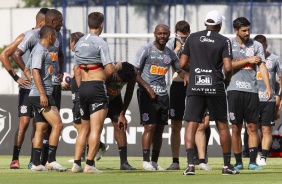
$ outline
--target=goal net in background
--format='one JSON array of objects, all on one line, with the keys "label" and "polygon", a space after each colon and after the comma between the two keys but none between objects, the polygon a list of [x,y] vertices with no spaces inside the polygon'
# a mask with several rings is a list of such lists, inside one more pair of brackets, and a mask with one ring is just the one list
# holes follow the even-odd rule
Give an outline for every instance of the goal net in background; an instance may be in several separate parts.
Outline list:
[{"label": "goal net in background", "polygon": [[[153,34],[110,34],[106,33],[108,34],[102,34],[101,37],[105,39],[109,46],[110,54],[113,61],[127,61],[131,63],[132,63],[139,48],[144,45],[152,41],[155,39]],[[282,50],[281,52],[282,46],[282,35],[280,34],[262,34],[265,35],[268,41],[268,51],[282,58]],[[171,82],[171,71],[169,70],[166,76],[168,84],[169,86]],[[234,38],[236,34],[226,34],[223,36],[225,36],[229,38]],[[255,37],[258,34],[253,34],[252,33],[251,38]],[[174,34],[171,34],[171,35],[173,39]]]}]

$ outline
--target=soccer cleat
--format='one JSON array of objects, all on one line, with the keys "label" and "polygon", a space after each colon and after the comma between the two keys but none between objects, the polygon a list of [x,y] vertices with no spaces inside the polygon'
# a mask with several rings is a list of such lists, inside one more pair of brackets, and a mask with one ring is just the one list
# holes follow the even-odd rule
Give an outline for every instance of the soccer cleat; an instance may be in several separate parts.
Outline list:
[{"label": "soccer cleat", "polygon": [[235,164],[234,167],[235,170],[243,170],[243,164]]},{"label": "soccer cleat", "polygon": [[104,172],[99,170],[93,166],[90,166],[86,164],[84,169],[83,172],[87,174],[101,174]]},{"label": "soccer cleat", "polygon": [[165,169],[158,165],[156,162],[152,161],[151,160],[151,164],[155,169],[156,170],[160,170],[161,171],[165,170]]},{"label": "soccer cleat", "polygon": [[29,169],[32,171],[47,171],[47,169],[42,165],[40,165],[36,166],[32,164],[31,168]]},{"label": "soccer cleat", "polygon": [[173,163],[167,168],[165,169],[167,170],[180,170],[180,167],[178,163]]},{"label": "soccer cleat", "polygon": [[198,167],[199,170],[212,170],[212,168],[210,168],[207,164],[203,163],[200,163]]},{"label": "soccer cleat", "polygon": [[34,164],[30,161],[28,165],[28,169],[31,169],[32,165]]},{"label": "soccer cleat", "polygon": [[152,165],[150,162],[144,161],[143,160],[142,169],[142,170],[151,171],[155,171],[156,170]]},{"label": "soccer cleat", "polygon": [[75,163],[73,163],[73,166],[71,170],[72,173],[76,173],[83,172],[83,168]]},{"label": "soccer cleat", "polygon": [[195,166],[193,165],[188,165],[184,172],[183,171],[183,175],[195,175]]},{"label": "soccer cleat", "polygon": [[233,175],[240,174],[240,172],[239,171],[235,169],[236,168],[231,165],[227,166],[224,166],[222,169],[222,175]]},{"label": "soccer cleat", "polygon": [[256,164],[249,164],[248,169],[251,170],[263,170],[263,168],[262,168]]},{"label": "soccer cleat", "polygon": [[135,170],[137,169],[133,167],[127,162],[122,164],[121,163],[120,170]]},{"label": "soccer cleat", "polygon": [[20,164],[18,160],[13,160],[10,165],[10,169],[19,169],[20,168]]},{"label": "soccer cleat", "polygon": [[45,167],[49,170],[53,170],[61,172],[66,171],[67,171],[67,168],[64,167],[59,164],[58,162],[54,161],[50,163],[48,162],[47,162]]},{"label": "soccer cleat", "polygon": [[256,161],[257,165],[262,166],[268,165],[266,163],[266,159],[263,155],[262,157],[262,153],[260,152],[259,151],[256,159]]},{"label": "soccer cleat", "polygon": [[104,145],[104,147],[100,148],[99,148],[98,152],[97,152],[95,157],[95,161],[99,161],[102,157],[107,151],[109,149],[109,145]]}]

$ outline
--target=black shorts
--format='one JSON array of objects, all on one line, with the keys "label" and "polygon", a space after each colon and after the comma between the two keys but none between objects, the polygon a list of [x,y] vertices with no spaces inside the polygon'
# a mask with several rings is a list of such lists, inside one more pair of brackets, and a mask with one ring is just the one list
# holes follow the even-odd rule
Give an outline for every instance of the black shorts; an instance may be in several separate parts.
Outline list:
[{"label": "black shorts", "polygon": [[[35,122],[44,122],[48,123],[46,119],[44,117],[42,113],[42,112],[44,109],[45,108],[41,107],[40,102],[40,97],[38,96],[29,96],[29,100],[32,105],[34,110],[34,114],[35,114],[34,116]],[[56,106],[56,104],[52,96],[51,95],[47,95],[48,103],[48,107],[52,106]]]},{"label": "black shorts", "polygon": [[30,89],[19,88],[21,89],[19,89],[18,104],[18,117],[25,116],[27,116],[31,118],[33,117],[33,108],[31,103],[30,102],[28,97],[30,92]]},{"label": "black shorts", "polygon": [[57,109],[59,110],[57,111],[60,111],[61,99],[61,85],[53,85],[53,89],[52,96],[55,101]]},{"label": "black shorts", "polygon": [[76,124],[81,124],[81,120],[80,109],[80,104],[79,99],[77,99],[74,101],[73,102],[74,105],[72,110],[73,114],[73,122]]},{"label": "black shorts", "polygon": [[109,101],[109,105],[107,117],[108,117],[112,120],[110,121],[117,123],[118,119],[119,116],[121,111],[122,111],[122,108],[123,104],[121,94],[120,94],[114,98],[115,99]]},{"label": "black shorts", "polygon": [[102,109],[108,108],[108,99],[106,86],[104,81],[82,81],[79,89],[80,109],[81,119],[86,120],[90,120],[90,115]]},{"label": "black shorts", "polygon": [[198,96],[194,95],[192,96],[187,96],[186,99],[186,104],[184,116],[184,120],[188,122],[197,122],[201,123],[203,118],[205,115],[207,108],[210,116],[213,120],[217,120],[226,121],[227,119],[227,100],[226,96]]},{"label": "black shorts", "polygon": [[275,118],[276,102],[260,102],[259,105],[259,127],[264,126],[275,126],[275,121],[274,123]]},{"label": "black shorts", "polygon": [[156,124],[167,125],[168,123],[168,117],[169,103],[169,99],[168,95],[162,96],[156,96],[156,100],[152,101],[146,91],[142,91],[138,88],[137,93],[139,107],[141,124],[143,125],[146,124]]},{"label": "black shorts", "polygon": [[244,92],[240,91],[228,91],[228,95],[229,113],[230,122],[232,123],[236,123],[243,124],[244,120],[247,123],[258,123],[259,119],[259,98],[257,93]]},{"label": "black shorts", "polygon": [[184,82],[177,82],[173,81],[170,88],[170,103],[169,114],[169,118],[173,120],[178,120],[182,121],[184,113],[185,107],[186,90],[187,86],[188,85],[184,86]]}]

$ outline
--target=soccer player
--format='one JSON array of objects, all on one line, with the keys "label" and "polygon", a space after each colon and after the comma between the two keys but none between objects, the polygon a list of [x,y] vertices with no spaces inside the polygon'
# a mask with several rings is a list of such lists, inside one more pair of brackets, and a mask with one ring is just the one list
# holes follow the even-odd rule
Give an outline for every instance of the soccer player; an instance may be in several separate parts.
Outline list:
[{"label": "soccer player", "polygon": [[[136,80],[139,86],[137,91],[140,114],[141,123],[144,127],[144,131],[142,135],[143,162],[142,169],[145,170],[165,170],[157,164],[162,143],[162,136],[165,124],[167,126],[168,116],[169,100],[165,78],[165,75],[171,65],[174,67],[175,71],[179,73],[180,77],[185,78],[183,86],[187,84],[188,78],[188,74],[180,69],[178,64],[179,60],[176,54],[166,46],[170,35],[169,27],[166,25],[161,24],[156,26],[154,31],[155,41],[141,47],[137,53],[133,64],[138,71]],[[150,163],[150,150],[152,146],[152,157]]]},{"label": "soccer player", "polygon": [[[78,132],[80,132],[81,122],[80,108],[79,95],[79,89],[77,85],[75,77],[74,76],[71,80],[70,86],[72,95],[72,100],[74,105],[72,110],[73,114],[74,126]],[[70,34],[70,47],[73,52],[74,52],[74,47],[80,38],[84,36],[84,34],[80,32],[75,32]],[[109,146],[104,144],[105,143],[100,142],[98,151],[96,154],[95,159],[96,161],[100,160],[104,153],[108,150]],[[85,160],[85,148],[84,151],[82,155],[82,160]],[[88,149],[87,147],[86,149]]]},{"label": "soccer player", "polygon": [[[103,172],[95,168],[94,158],[99,146],[101,132],[103,127],[103,124],[108,112],[108,100],[105,82],[106,78],[110,78],[113,74],[121,69],[121,64],[119,61],[115,66],[110,58],[108,44],[103,39],[99,37],[103,29],[104,23],[104,15],[99,12],[93,12],[88,15],[89,34],[88,34],[81,38],[75,46],[75,61],[74,72],[78,87],[79,87],[80,111],[81,117],[81,130],[77,137],[76,142],[74,162],[72,169],[72,172],[96,173],[101,173]],[[89,148],[84,171],[81,166],[81,156],[86,143],[88,132],[89,132],[88,140]]]},{"label": "soccer player", "polygon": [[265,58],[262,45],[258,42],[250,39],[250,22],[244,17],[239,17],[233,21],[233,26],[236,37],[231,40],[233,57],[232,63],[233,73],[230,84],[227,89],[229,109],[229,117],[232,124],[232,145],[234,154],[236,161],[234,168],[238,170],[243,169],[242,154],[242,147],[241,132],[244,120],[247,124],[247,129],[249,137],[248,141],[250,161],[248,169],[253,170],[261,170],[262,168],[256,164],[256,159],[258,151],[258,143],[259,141],[257,124],[259,120],[259,100],[257,87],[256,72],[259,67],[261,78],[265,83],[266,89],[264,94],[267,100],[271,99],[272,93],[268,76],[268,71],[265,65]]},{"label": "soccer player", "polygon": [[[109,97],[109,107],[107,117],[111,118],[114,129],[114,136],[118,146],[120,158],[120,170],[137,170],[129,164],[127,160],[127,136],[126,138],[127,120],[125,114],[131,101],[136,81],[136,72],[133,65],[127,62],[122,62],[122,70],[121,70],[114,74],[112,78],[108,79],[106,84],[107,86],[107,93]],[[124,85],[126,85],[126,89],[123,101],[122,99],[121,92]]]},{"label": "soccer player", "polygon": [[[63,58],[62,45],[61,40],[62,42],[62,37],[60,31],[62,24],[63,18],[62,20],[62,15],[59,11],[54,9],[50,9],[46,14],[45,19],[45,23],[55,28],[57,36],[55,44],[48,49],[50,52],[50,56],[53,60],[52,64],[52,68],[53,72],[52,73],[53,77],[52,78],[53,90],[52,95],[56,103],[57,109],[60,110],[61,96],[61,85],[60,81],[62,76],[63,70]],[[20,44],[16,50],[13,54],[13,59],[25,73],[25,74],[30,81],[30,74],[28,69],[25,70],[25,65],[21,57],[25,53],[32,50],[33,47],[38,43],[39,37],[39,33],[40,29],[36,29],[27,34],[23,41]],[[42,157],[42,166],[47,162],[48,154],[48,148],[49,144],[48,141],[51,130],[51,127],[49,126],[44,138],[43,144]]]},{"label": "soccer player", "polygon": [[195,136],[199,123],[201,123],[206,109],[208,109],[211,117],[215,120],[219,132],[221,147],[222,145],[224,165],[222,169],[222,175],[239,174],[230,163],[231,155],[231,138],[228,125],[227,116],[227,103],[225,89],[225,84],[230,80],[232,69],[231,60],[232,56],[231,47],[231,43],[229,39],[219,34],[222,26],[222,22],[224,18],[217,10],[211,10],[206,15],[205,22],[206,30],[201,31],[191,34],[185,44],[180,60],[180,66],[187,71],[189,71],[189,81],[187,89],[186,104],[185,108],[184,119],[187,123],[184,137],[188,163],[187,167],[183,173],[183,175],[195,175],[194,161],[193,157],[194,153]]},{"label": "soccer player", "polygon": [[[272,128],[275,124],[276,106],[276,94],[270,99],[268,101],[268,97],[265,94],[266,87],[263,81],[259,70],[258,69],[256,77],[258,85],[258,91],[260,103],[259,104],[259,126],[261,130],[262,134],[261,143],[261,149],[262,147],[261,153],[258,154],[257,159],[257,165],[262,166],[266,165],[266,159],[269,153],[269,150],[272,143]],[[264,54],[266,60],[265,64],[268,70],[269,74],[270,81],[270,85],[273,95],[275,92],[276,74],[281,80],[281,62],[279,57],[267,51],[268,46],[266,37],[263,35],[258,35],[253,38],[262,44]]]},{"label": "soccer player", "polygon": [[[32,77],[32,83],[31,90],[29,95],[29,99],[34,109],[35,115],[35,123],[36,129],[33,141],[32,160],[33,164],[31,168],[32,171],[43,171],[47,169],[49,170],[66,171],[67,169],[60,165],[56,160],[56,153],[60,134],[63,127],[60,115],[55,102],[52,96],[52,71],[52,64],[53,60],[48,49],[56,43],[56,34],[55,30],[52,26],[46,25],[40,29],[40,41],[36,44],[31,53],[27,66],[28,67],[30,66]],[[52,128],[49,141],[50,145],[49,146],[48,162],[46,164],[46,168],[40,164],[40,158],[42,147],[44,132],[47,128],[47,123],[51,124]]]},{"label": "soccer player", "polygon": [[[19,123],[18,128],[15,134],[14,141],[13,155],[12,160],[10,166],[11,169],[20,169],[19,157],[21,146],[23,142],[25,137],[25,133],[28,128],[30,120],[33,116],[32,111],[32,106],[29,101],[28,98],[31,83],[25,76],[22,71],[20,77],[15,73],[10,63],[9,58],[16,49],[17,47],[24,38],[31,30],[28,30],[17,37],[13,43],[12,43],[4,49],[0,56],[0,60],[1,60],[5,68],[11,76],[19,85],[18,115],[20,120]],[[37,13],[36,18],[36,26],[32,29],[37,29],[45,25],[45,14],[50,9],[46,8],[41,8],[39,12]],[[25,64],[26,64],[30,56],[30,52],[26,52],[22,57]]]},{"label": "soccer player", "polygon": [[[171,148],[173,160],[172,164],[166,170],[180,170],[179,159],[179,151],[181,142],[180,133],[182,126],[182,121],[184,113],[185,108],[185,104],[186,90],[187,85],[184,85],[183,79],[179,76],[177,72],[173,71],[173,80],[170,89],[170,96],[169,117],[171,120],[171,130],[172,128],[171,137]],[[183,49],[184,44],[188,37],[190,33],[190,26],[188,22],[183,20],[177,22],[175,26],[175,39],[171,39],[166,43],[167,47],[174,51],[175,54],[180,58],[181,53]]]}]

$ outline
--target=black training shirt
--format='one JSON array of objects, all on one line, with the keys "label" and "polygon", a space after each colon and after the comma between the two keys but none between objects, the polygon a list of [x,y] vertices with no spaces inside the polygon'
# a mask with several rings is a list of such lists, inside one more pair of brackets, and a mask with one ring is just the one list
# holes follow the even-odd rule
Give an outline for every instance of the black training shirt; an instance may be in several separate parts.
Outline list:
[{"label": "black training shirt", "polygon": [[223,58],[232,58],[232,54],[231,43],[229,39],[225,37],[214,31],[205,30],[191,34],[185,44],[183,54],[188,55],[190,59],[190,67],[189,82],[187,90],[187,96],[193,95],[214,96],[220,96],[225,95],[224,79],[223,68]]}]

